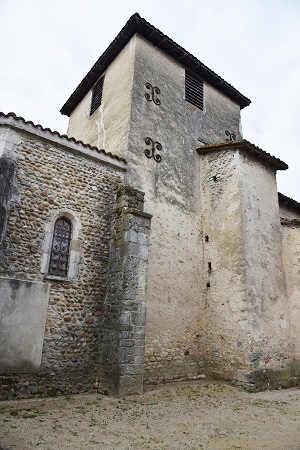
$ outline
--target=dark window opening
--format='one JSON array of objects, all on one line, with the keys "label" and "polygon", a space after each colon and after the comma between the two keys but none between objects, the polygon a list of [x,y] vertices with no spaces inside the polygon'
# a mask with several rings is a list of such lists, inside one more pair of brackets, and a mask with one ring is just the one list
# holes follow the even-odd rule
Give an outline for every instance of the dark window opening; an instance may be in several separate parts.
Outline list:
[{"label": "dark window opening", "polygon": [[103,86],[104,76],[102,76],[97,82],[94,87],[93,89],[92,96],[91,107],[90,111],[90,115],[92,115],[101,104],[102,100],[102,96]]},{"label": "dark window opening", "polygon": [[202,110],[203,110],[203,81],[192,74],[186,70],[185,75],[185,100]]},{"label": "dark window opening", "polygon": [[55,223],[52,242],[50,260],[48,274],[55,276],[66,277],[68,272],[69,258],[69,254],[71,238],[71,232],[72,228],[71,223],[68,219],[63,217],[58,219]]}]

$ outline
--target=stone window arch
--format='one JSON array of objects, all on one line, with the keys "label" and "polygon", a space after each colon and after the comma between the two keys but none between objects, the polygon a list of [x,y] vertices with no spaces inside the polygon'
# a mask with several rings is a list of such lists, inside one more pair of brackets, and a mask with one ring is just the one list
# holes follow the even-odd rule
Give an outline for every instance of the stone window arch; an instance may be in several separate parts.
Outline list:
[{"label": "stone window arch", "polygon": [[80,239],[81,223],[77,214],[69,209],[61,209],[58,211],[54,212],[45,227],[45,235],[41,271],[45,276],[45,278],[59,280],[74,279],[78,274],[80,254]]}]

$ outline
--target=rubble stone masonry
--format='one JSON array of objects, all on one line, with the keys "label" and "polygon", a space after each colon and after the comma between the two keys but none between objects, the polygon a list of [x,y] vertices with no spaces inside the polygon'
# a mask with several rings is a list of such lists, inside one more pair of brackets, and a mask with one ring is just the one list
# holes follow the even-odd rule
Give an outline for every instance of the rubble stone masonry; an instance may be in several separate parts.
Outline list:
[{"label": "rubble stone masonry", "polygon": [[[51,285],[48,309],[47,313],[41,366],[39,371],[35,374],[0,375],[0,398],[8,398],[14,395],[53,394],[61,392],[80,392],[90,389],[100,375],[99,354],[99,328],[102,318],[105,294],[111,230],[112,213],[117,187],[122,179],[123,169],[101,161],[73,151],[70,143],[65,146],[24,131],[10,130],[9,135],[15,142],[14,149],[1,156],[16,161],[17,166],[13,189],[15,194],[12,198],[6,231],[1,243],[0,277],[14,278],[22,280],[43,281]],[[45,231],[51,220],[60,211],[71,211],[81,225],[79,238],[75,243],[78,254],[78,274],[71,279],[54,279],[47,276],[47,265],[43,274],[43,252],[45,252]],[[5,132],[2,126],[0,132]]]}]

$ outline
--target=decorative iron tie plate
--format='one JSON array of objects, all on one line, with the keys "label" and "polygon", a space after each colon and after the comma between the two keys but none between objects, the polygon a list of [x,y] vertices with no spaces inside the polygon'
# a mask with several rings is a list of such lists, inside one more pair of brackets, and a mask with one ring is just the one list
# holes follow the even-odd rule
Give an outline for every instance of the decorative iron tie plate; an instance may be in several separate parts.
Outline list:
[{"label": "decorative iron tie plate", "polygon": [[153,101],[156,105],[160,105],[161,103],[161,102],[157,97],[156,95],[160,94],[160,89],[157,87],[147,82],[146,81],[145,86],[146,88],[152,92],[150,93],[146,92],[145,94],[145,98],[149,101]]},{"label": "decorative iron tie plate", "polygon": [[225,130],[226,137],[227,136],[229,137],[229,141],[234,141],[236,140],[236,136],[235,134],[230,132],[229,130]]},{"label": "decorative iron tie plate", "polygon": [[153,157],[153,159],[157,162],[161,162],[162,158],[160,154],[156,153],[156,151],[160,151],[162,150],[162,146],[159,142],[155,141],[148,137],[146,137],[145,140],[146,145],[151,146],[151,149],[148,148],[144,150],[145,155],[150,159]]}]

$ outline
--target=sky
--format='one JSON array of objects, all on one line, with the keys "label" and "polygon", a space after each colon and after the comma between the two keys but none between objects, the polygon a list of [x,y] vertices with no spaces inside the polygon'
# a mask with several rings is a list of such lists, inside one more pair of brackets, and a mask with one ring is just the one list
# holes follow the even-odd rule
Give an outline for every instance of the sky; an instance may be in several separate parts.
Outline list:
[{"label": "sky", "polygon": [[92,0],[0,0],[0,110],[5,113],[14,112],[28,120],[64,134],[67,130],[68,118],[59,113],[62,106],[95,62],[115,37],[131,15],[136,12],[161,31],[187,50],[252,101],[251,105],[242,110],[242,121],[244,138],[271,154],[285,161],[289,166],[289,171],[278,171],[278,191],[300,202],[300,147],[298,136],[300,129],[300,0],[114,0],[110,1]]}]

